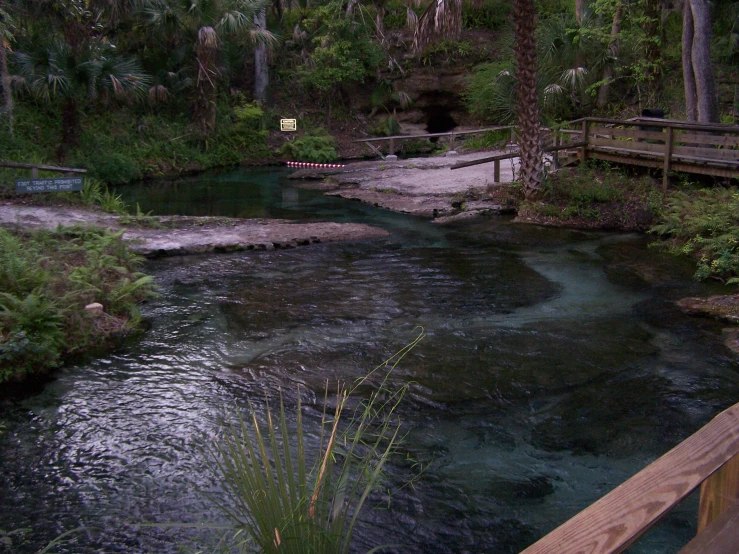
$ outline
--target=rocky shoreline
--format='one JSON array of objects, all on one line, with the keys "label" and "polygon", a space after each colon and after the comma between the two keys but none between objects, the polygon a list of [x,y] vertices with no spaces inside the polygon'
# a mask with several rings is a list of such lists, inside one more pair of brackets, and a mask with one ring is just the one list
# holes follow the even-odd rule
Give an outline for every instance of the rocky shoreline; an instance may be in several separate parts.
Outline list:
[{"label": "rocky shoreline", "polygon": [[123,239],[128,241],[133,250],[147,257],[153,257],[247,250],[270,250],[295,247],[323,242],[377,238],[387,236],[388,232],[382,229],[361,224],[324,222],[316,223],[297,223],[286,220],[172,216],[135,218],[121,217],[90,210],[62,207],[41,207],[0,204],[0,225],[9,228],[55,229],[59,226],[94,226],[123,231]]}]

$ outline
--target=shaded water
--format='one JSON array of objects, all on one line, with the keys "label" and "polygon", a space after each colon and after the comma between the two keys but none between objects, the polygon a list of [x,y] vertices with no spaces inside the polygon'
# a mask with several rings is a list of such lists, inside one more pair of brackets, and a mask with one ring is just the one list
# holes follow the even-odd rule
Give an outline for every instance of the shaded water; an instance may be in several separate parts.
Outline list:
[{"label": "shaded water", "polygon": [[[397,491],[389,505],[381,494],[373,499],[381,508],[367,514],[357,539],[357,551],[379,543],[404,543],[403,552],[517,552],[648,464],[739,398],[736,364],[722,345],[720,327],[710,321],[683,317],[671,302],[687,294],[706,294],[707,287],[690,282],[691,267],[648,249],[640,236],[559,230],[517,225],[502,217],[451,228],[294,188],[271,169],[139,187],[124,192],[146,212],[364,221],[390,230],[388,239],[310,246],[289,250],[164,259],[147,264],[163,295],[143,308],[152,328],[109,355],[65,369],[40,390],[0,400],[0,419],[8,427],[0,442],[0,530],[31,529],[24,539],[14,535],[14,552],[33,552],[59,534],[83,523],[87,526],[61,552],[177,552],[182,544],[208,546],[206,534],[138,525],[142,523],[219,521],[219,516],[197,489],[218,490],[196,445],[219,431],[220,422],[247,403],[301,385],[309,416],[327,378],[353,381],[413,339],[421,325],[429,335],[402,363],[394,379],[414,382],[401,411],[409,432],[405,446],[411,456],[430,465],[412,489]],[[633,550],[640,552],[673,552],[694,533],[695,503],[680,507]],[[389,486],[400,484],[411,474],[408,465],[399,461],[388,469]]]}]

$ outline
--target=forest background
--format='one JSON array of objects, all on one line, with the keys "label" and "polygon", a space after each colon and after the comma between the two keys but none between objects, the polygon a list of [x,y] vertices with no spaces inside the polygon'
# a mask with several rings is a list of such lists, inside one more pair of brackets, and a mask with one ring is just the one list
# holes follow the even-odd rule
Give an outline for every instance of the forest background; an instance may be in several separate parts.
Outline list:
[{"label": "forest background", "polygon": [[[61,164],[89,169],[92,176],[110,184],[239,164],[262,164],[277,161],[283,155],[324,162],[347,152],[350,139],[397,132],[401,123],[429,124],[429,114],[413,108],[419,76],[442,72],[459,74],[454,101],[456,123],[468,125],[507,124],[515,122],[515,59],[510,0],[445,0],[428,4],[419,0],[272,0],[3,0],[1,10],[0,80],[3,92],[0,157],[6,161]],[[689,117],[683,75],[685,2],[658,0],[541,0],[536,2],[539,106],[543,122],[550,126],[585,115],[631,116],[645,108],[662,108],[669,118]],[[705,37],[717,87],[715,120],[735,123],[739,109],[739,4],[726,0],[699,3],[711,12],[711,34]],[[298,118],[300,131],[290,139],[279,131],[279,118]],[[10,194],[8,173],[4,194]]]}]

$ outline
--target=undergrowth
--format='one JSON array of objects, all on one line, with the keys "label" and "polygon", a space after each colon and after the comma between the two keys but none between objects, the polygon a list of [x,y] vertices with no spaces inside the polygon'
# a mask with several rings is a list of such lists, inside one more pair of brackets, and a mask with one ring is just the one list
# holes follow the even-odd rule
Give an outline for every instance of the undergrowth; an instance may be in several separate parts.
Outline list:
[{"label": "undergrowth", "polygon": [[662,222],[651,229],[652,233],[659,236],[662,240],[653,244],[672,254],[691,256],[697,260],[696,280],[717,279],[729,284],[739,284],[739,188],[714,188],[673,192],[668,199]]},{"label": "undergrowth", "polygon": [[[23,379],[58,366],[67,354],[77,353],[135,328],[140,320],[137,304],[153,294],[152,278],[138,272],[142,258],[131,251],[121,238],[121,234],[99,229],[60,228],[55,231],[39,231],[15,233],[0,228],[0,302],[0,382]],[[93,301],[103,304],[104,312],[95,318],[83,309]]]}]

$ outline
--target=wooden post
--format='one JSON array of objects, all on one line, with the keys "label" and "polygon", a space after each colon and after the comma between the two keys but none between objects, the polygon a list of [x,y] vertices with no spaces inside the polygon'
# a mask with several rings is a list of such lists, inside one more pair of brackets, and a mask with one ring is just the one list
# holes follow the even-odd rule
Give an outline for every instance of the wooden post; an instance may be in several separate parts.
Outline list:
[{"label": "wooden post", "polygon": [[560,166],[559,161],[558,146],[560,145],[560,141],[558,133],[554,131],[553,136],[553,145],[554,149],[553,154],[553,169],[557,170]]},{"label": "wooden post", "polygon": [[580,163],[582,164],[586,161],[587,157],[587,150],[589,121],[585,118],[582,123],[582,137],[581,142],[585,143],[580,150]]},{"label": "wooden post", "polygon": [[500,180],[500,160],[495,160],[494,163],[494,182],[499,184]]},{"label": "wooden post", "polygon": [[673,149],[673,129],[670,125],[666,129],[666,135],[664,160],[663,175],[663,182],[662,186],[663,192],[666,192],[668,187],[670,166],[671,162],[671,158]]},{"label": "wooden post", "polygon": [[31,170],[31,176],[33,179],[37,179],[39,175],[38,171],[38,167],[33,167]]},{"label": "wooden post", "polygon": [[455,149],[455,135],[452,133],[450,136],[450,144],[449,149],[450,151],[454,151]]},{"label": "wooden post", "polygon": [[739,454],[735,455],[701,484],[697,531],[699,533],[713,521],[717,518],[739,498]]},{"label": "wooden post", "polygon": [[389,141],[389,155],[394,155],[394,148],[395,150],[394,143],[394,138],[390,138]]}]

